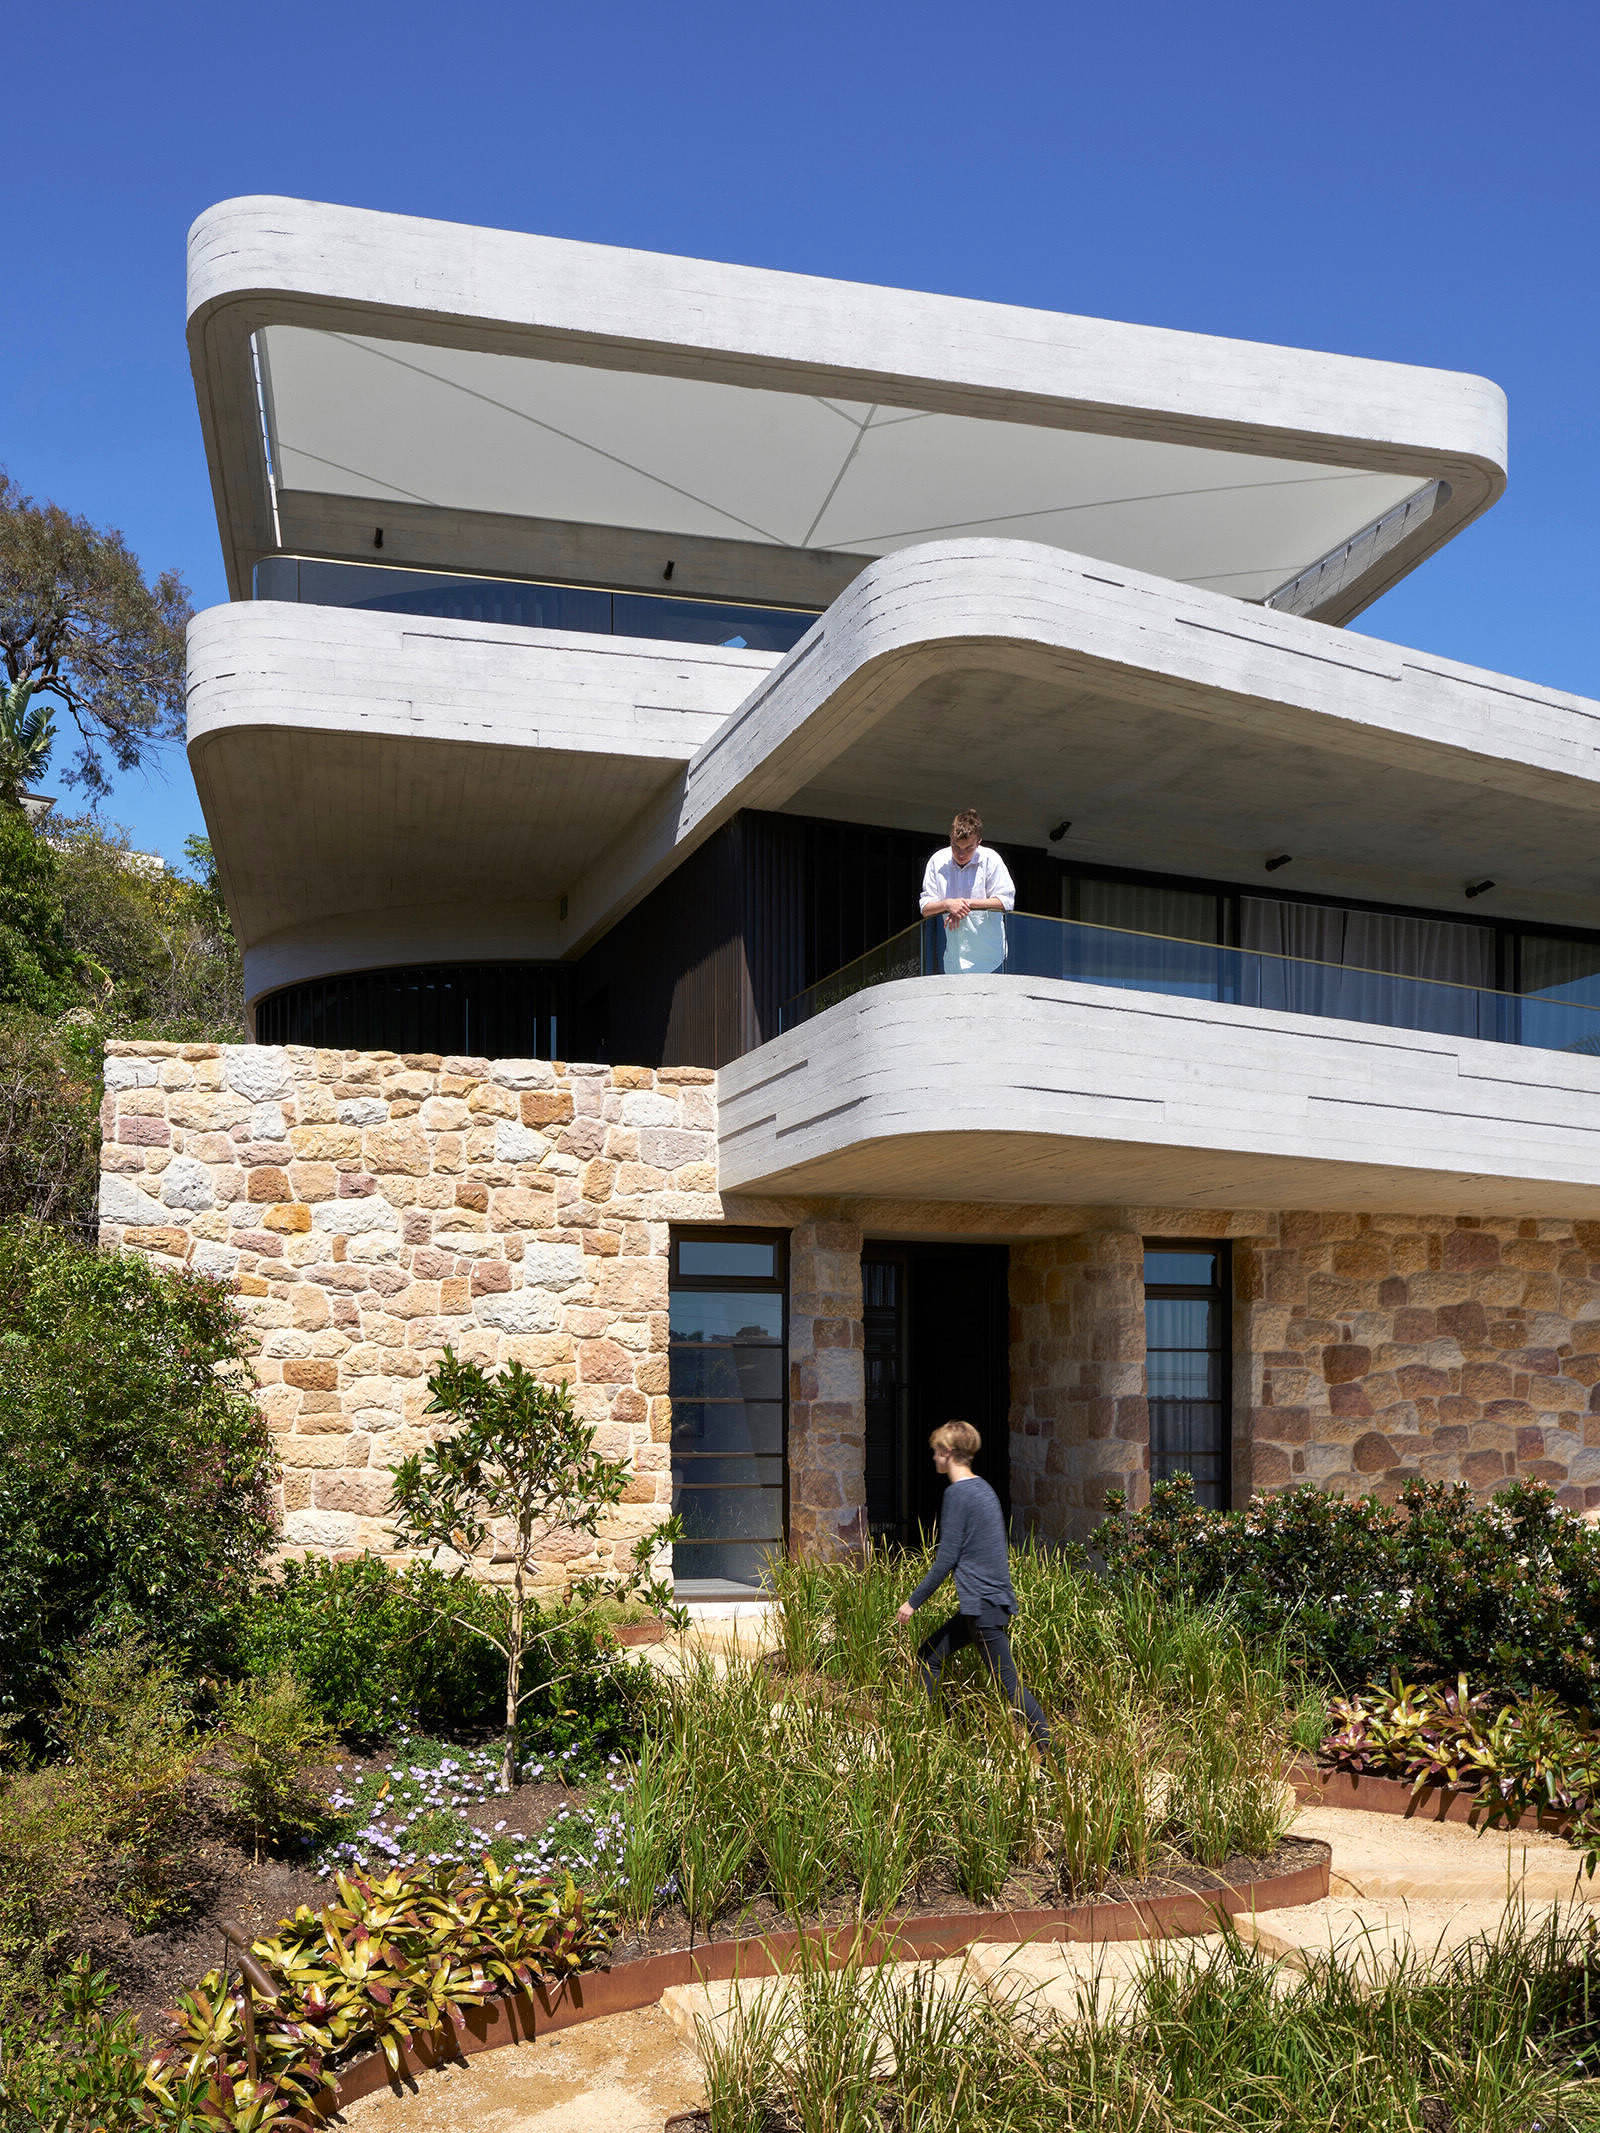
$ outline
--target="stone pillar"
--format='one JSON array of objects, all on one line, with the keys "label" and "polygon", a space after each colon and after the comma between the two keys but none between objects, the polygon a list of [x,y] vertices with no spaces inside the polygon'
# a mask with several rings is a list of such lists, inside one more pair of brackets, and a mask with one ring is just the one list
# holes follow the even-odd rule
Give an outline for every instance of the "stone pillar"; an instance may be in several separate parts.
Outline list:
[{"label": "stone pillar", "polygon": [[1050,1542],[1081,1538],[1100,1519],[1109,1490],[1122,1489],[1136,1509],[1148,1498],[1149,1426],[1145,1379],[1142,1237],[1137,1230],[1110,1227],[1011,1247],[1011,1488],[1014,1523]]},{"label": "stone pillar", "polygon": [[862,1232],[857,1225],[820,1213],[794,1226],[790,1239],[789,1430],[790,1545],[794,1554],[834,1558],[862,1550],[867,1534],[865,1499],[865,1395],[861,1268]]}]

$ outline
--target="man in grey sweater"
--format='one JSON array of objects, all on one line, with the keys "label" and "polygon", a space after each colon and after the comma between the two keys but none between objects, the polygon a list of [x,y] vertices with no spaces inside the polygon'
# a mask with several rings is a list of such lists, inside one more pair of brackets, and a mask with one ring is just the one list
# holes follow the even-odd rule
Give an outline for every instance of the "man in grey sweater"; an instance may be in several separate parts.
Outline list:
[{"label": "man in grey sweater", "polygon": [[974,1473],[972,1462],[982,1446],[979,1432],[965,1421],[950,1421],[929,1437],[935,1464],[948,1483],[940,1514],[938,1550],[931,1568],[898,1611],[899,1622],[906,1624],[947,1578],[954,1577],[959,1611],[920,1645],[918,1656],[930,1696],[935,1698],[944,1663],[953,1652],[975,1641],[991,1676],[999,1680],[1013,1708],[1022,1711],[1035,1744],[1042,1750],[1050,1745],[1049,1727],[1037,1702],[1019,1681],[1010,1647],[1009,1624],[1018,1604],[1009,1574],[1009,1549],[1003,1512],[994,1489]]}]

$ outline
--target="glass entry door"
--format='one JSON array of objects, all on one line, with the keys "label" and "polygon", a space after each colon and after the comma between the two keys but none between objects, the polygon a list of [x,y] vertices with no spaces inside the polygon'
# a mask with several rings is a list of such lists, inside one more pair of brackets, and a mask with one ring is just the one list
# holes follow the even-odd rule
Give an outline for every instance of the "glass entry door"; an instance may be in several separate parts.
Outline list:
[{"label": "glass entry door", "polygon": [[673,1549],[676,1582],[758,1586],[770,1554],[783,1551],[786,1531],[786,1237],[774,1232],[709,1231],[676,1233],[672,1241],[669,1352],[672,1413],[671,1459],[674,1509],[682,1520],[684,1537]]}]

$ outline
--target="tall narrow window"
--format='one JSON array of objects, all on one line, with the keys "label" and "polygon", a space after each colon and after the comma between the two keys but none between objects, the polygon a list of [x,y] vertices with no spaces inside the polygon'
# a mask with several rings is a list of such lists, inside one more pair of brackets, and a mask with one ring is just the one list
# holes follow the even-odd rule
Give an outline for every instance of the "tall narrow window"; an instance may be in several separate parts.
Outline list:
[{"label": "tall narrow window", "polygon": [[1213,1508],[1227,1508],[1230,1500],[1231,1440],[1229,1384],[1229,1256],[1227,1244],[1189,1245],[1152,1241],[1144,1253],[1147,1382],[1152,1484],[1183,1472],[1192,1476],[1197,1502]]},{"label": "tall narrow window", "polygon": [[683,1522],[684,1537],[674,1548],[674,1575],[679,1583],[752,1587],[760,1584],[768,1557],[783,1547],[786,1528],[786,1238],[774,1232],[707,1231],[676,1234],[672,1242],[670,1312],[671,1455],[674,1508]]}]

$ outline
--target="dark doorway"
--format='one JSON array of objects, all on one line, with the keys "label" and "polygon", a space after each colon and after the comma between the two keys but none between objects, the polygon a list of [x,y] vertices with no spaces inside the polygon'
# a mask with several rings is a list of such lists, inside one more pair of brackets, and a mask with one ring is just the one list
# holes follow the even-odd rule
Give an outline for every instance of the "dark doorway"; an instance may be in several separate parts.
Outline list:
[{"label": "dark doorway", "polygon": [[863,1252],[867,1513],[872,1536],[907,1546],[935,1526],[944,1485],[933,1468],[926,1441],[930,1431],[950,1418],[970,1421],[984,1438],[976,1470],[992,1484],[1009,1512],[1009,1252],[1006,1246],[868,1243]]}]

